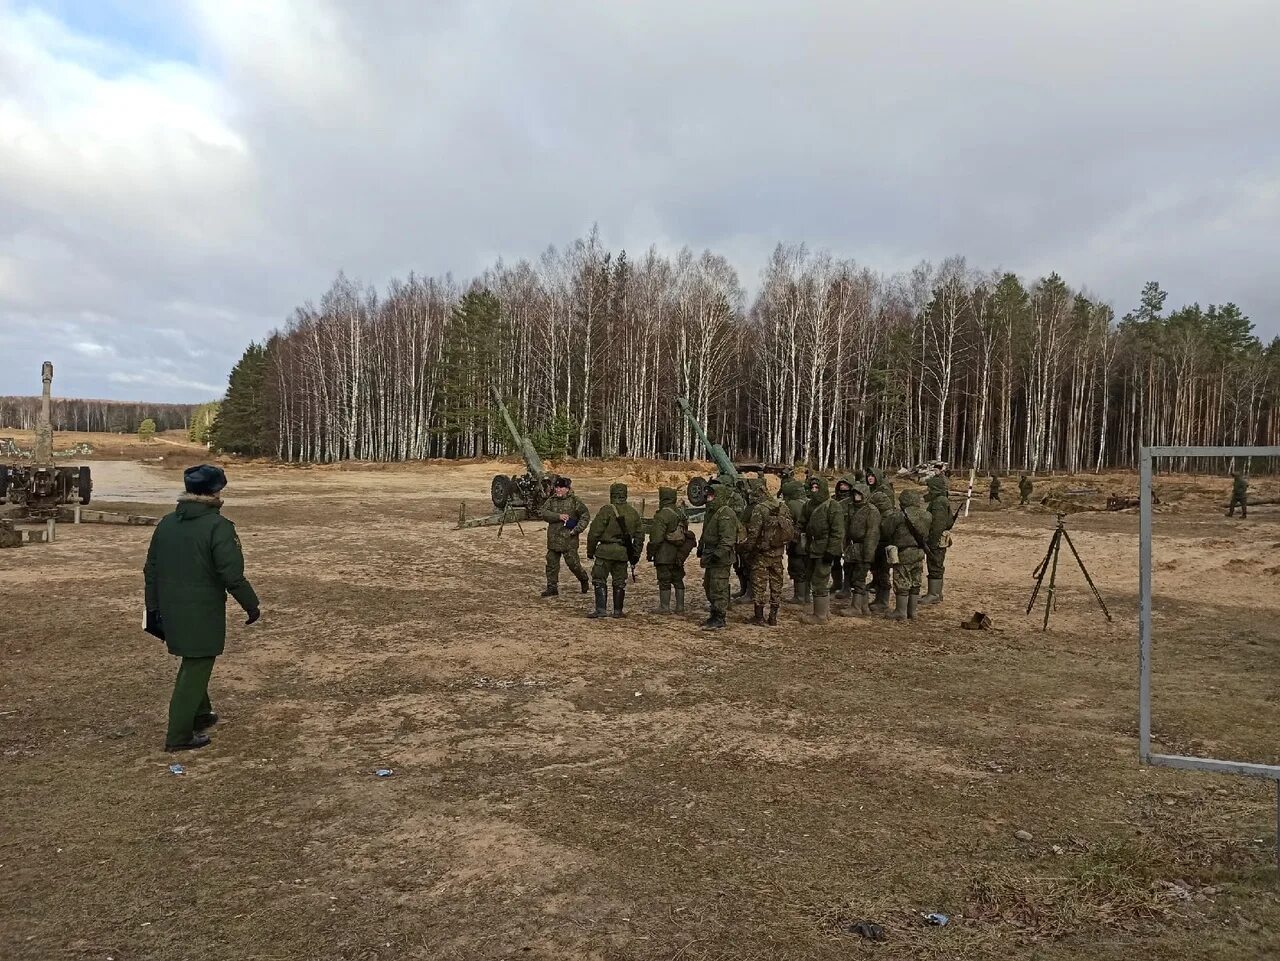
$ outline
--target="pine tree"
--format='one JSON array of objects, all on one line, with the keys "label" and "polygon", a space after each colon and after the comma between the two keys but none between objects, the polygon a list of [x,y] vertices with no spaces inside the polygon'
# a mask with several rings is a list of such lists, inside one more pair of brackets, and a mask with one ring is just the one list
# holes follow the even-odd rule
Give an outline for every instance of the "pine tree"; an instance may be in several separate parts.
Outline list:
[{"label": "pine tree", "polygon": [[145,443],[152,441],[156,432],[156,423],[152,418],[148,417],[143,420],[139,426],[137,432],[140,441]]},{"label": "pine tree", "polygon": [[230,374],[227,393],[209,430],[209,441],[215,450],[251,456],[259,456],[272,450],[268,429],[269,422],[264,391],[268,360],[267,350],[263,344],[251,343]]}]

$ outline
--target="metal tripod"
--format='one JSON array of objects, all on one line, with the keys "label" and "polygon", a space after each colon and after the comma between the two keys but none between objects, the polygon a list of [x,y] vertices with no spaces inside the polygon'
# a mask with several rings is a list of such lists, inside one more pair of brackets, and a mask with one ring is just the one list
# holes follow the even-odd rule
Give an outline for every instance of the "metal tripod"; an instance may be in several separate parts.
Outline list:
[{"label": "metal tripod", "polygon": [[1033,573],[1036,582],[1027,605],[1026,614],[1030,613],[1042,588],[1045,574],[1049,573],[1048,595],[1045,608],[1042,630],[1047,630],[1050,614],[1056,603],[1056,575],[1061,544],[1065,540],[1108,622],[1113,621],[1100,593],[1094,583],[1071,539],[1064,522],[1065,515],[1059,512],[1056,516],[1057,525],[1052,537],[1047,553]]}]

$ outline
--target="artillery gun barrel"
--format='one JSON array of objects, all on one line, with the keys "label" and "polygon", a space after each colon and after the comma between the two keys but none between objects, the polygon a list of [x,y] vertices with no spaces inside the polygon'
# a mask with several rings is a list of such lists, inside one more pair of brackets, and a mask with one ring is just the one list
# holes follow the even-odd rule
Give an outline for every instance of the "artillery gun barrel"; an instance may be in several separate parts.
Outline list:
[{"label": "artillery gun barrel", "polygon": [[42,367],[42,397],[39,417],[36,428],[36,440],[33,455],[34,465],[44,466],[53,464],[52,426],[50,416],[51,386],[53,375],[53,364],[46,360]]},{"label": "artillery gun barrel", "polygon": [[546,477],[545,467],[531,441],[520,433],[499,393],[495,387],[491,387],[491,394],[517,449],[521,454],[530,474],[540,482]]},{"label": "artillery gun barrel", "polygon": [[713,444],[693,414],[686,398],[677,397],[676,401],[691,426],[721,475],[736,480],[740,479],[740,474],[724,449],[719,445]]}]

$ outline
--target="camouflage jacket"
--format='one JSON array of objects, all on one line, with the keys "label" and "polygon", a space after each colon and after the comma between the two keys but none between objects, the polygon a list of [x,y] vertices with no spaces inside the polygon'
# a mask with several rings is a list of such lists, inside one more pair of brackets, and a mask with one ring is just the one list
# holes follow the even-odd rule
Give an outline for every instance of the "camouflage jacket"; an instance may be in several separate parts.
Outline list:
[{"label": "camouflage jacket", "polygon": [[846,514],[846,544],[844,556],[849,562],[871,564],[880,538],[881,515],[879,510],[870,500],[869,491],[865,484],[859,482],[854,486],[855,494],[847,503]]},{"label": "camouflage jacket", "polygon": [[914,490],[906,490],[900,497],[900,509],[890,515],[892,526],[891,541],[898,549],[900,562],[911,563],[923,558],[924,553],[920,546],[921,541],[926,543],[931,519],[930,513],[922,506],[919,493]]},{"label": "camouflage jacket", "polygon": [[931,519],[926,534],[926,543],[931,548],[941,548],[943,536],[953,525],[953,516],[949,501],[949,486],[946,478],[940,475],[932,477],[927,481],[928,499],[927,509]]},{"label": "camouflage jacket", "polygon": [[845,528],[845,515],[842,504],[829,497],[827,482],[822,478],[816,478],[820,488],[818,496],[810,495],[804,530],[807,555],[812,558],[820,558],[826,556],[841,556],[844,550]]},{"label": "camouflage jacket", "polygon": [[705,519],[699,549],[702,567],[721,566],[727,567],[733,564],[739,524],[738,517],[732,506],[726,503],[708,505],[708,513]]},{"label": "camouflage jacket", "polygon": [[[627,501],[628,488],[625,484],[615,483],[610,486],[610,503],[599,511],[591,523],[588,533],[588,556],[601,560],[636,563],[640,560],[644,537],[642,522],[638,512]],[[624,543],[627,539],[631,542],[630,555]]]},{"label": "camouflage jacket", "polygon": [[[547,549],[554,551],[578,551],[579,535],[586,529],[591,516],[588,508],[582,500],[572,491],[564,497],[553,496],[545,501],[540,517],[547,522]],[[566,515],[572,520],[576,520],[576,525],[570,531],[560,519],[560,515]]]},{"label": "camouflage jacket", "polygon": [[679,563],[679,549],[684,540],[684,534],[688,528],[688,521],[686,511],[677,505],[677,493],[674,488],[659,487],[659,508],[650,522],[650,527],[647,554],[648,559],[655,564],[670,565]]}]

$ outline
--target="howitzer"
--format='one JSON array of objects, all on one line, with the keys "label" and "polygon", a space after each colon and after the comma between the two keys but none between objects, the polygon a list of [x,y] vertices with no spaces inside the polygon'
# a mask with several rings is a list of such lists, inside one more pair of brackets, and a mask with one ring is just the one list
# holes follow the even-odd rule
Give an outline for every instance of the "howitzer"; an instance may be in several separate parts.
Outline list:
[{"label": "howitzer", "polygon": [[547,473],[541,459],[529,438],[521,434],[496,388],[491,388],[492,397],[512,439],[515,448],[521,455],[528,470],[524,475],[495,475],[491,482],[491,500],[496,510],[505,513],[509,509],[523,509],[527,517],[535,518],[543,503],[550,495],[554,478]]},{"label": "howitzer", "polygon": [[53,435],[50,416],[51,385],[53,377],[53,364],[47,361],[42,366],[42,400],[36,427],[36,441],[30,464],[0,465],[0,505],[7,501],[21,508],[26,517],[37,519],[56,517],[62,505],[78,503],[84,505],[90,502],[92,487],[91,471],[88,466],[64,467],[54,466]]},{"label": "howitzer", "polygon": [[[793,470],[789,465],[735,464],[723,447],[712,442],[692,412],[688,400],[677,396],[676,403],[717,468],[717,480],[742,488],[747,473],[774,474],[786,479],[792,475]],[[686,493],[689,503],[700,508],[705,506],[707,488],[714,479],[695,476],[688,483]]]}]

